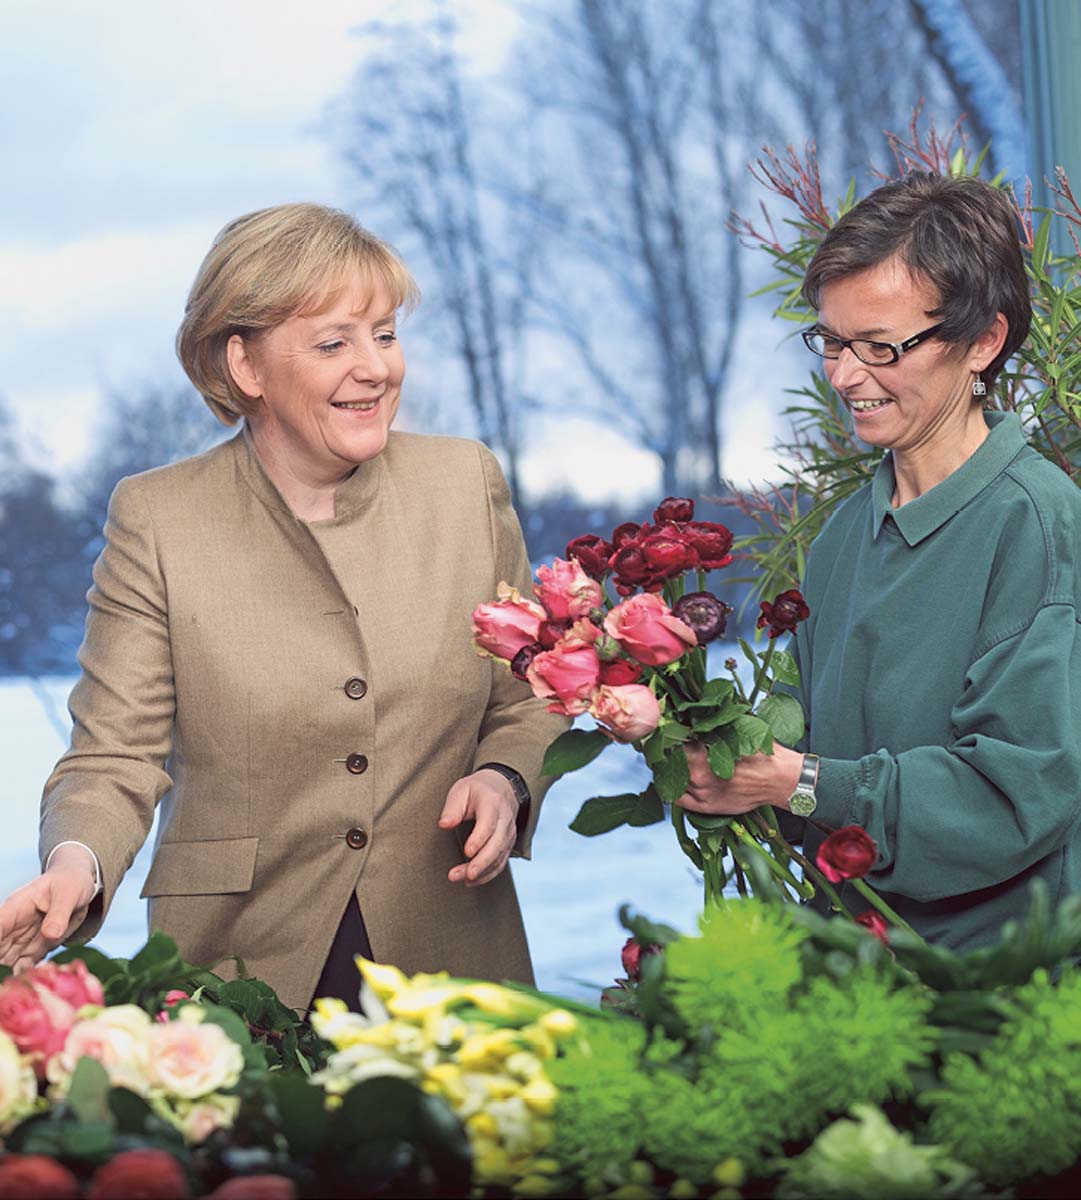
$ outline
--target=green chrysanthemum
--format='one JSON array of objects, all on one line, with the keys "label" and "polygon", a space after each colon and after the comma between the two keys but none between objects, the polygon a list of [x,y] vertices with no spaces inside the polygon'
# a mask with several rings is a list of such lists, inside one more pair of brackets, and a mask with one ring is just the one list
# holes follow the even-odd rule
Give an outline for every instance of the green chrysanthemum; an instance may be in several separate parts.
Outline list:
[{"label": "green chrysanthemum", "polygon": [[1002,1186],[1038,1173],[1055,1175],[1076,1162],[1081,1146],[1081,973],[1074,967],[1056,987],[1041,970],[1016,995],[1011,1016],[1002,1025],[992,1044],[976,1059],[959,1052],[949,1056],[942,1074],[942,1087],[922,1097],[934,1106],[928,1130],[933,1140],[948,1145],[960,1159],[978,1165],[983,1179]]}]

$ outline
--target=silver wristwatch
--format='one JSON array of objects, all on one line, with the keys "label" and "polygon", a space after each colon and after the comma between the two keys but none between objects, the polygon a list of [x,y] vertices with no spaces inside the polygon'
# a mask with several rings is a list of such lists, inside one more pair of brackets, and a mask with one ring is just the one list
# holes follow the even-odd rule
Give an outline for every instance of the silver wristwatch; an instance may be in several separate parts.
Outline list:
[{"label": "silver wristwatch", "polygon": [[804,754],[801,772],[796,788],[789,798],[789,809],[793,814],[803,817],[808,817],[815,811],[817,804],[815,788],[817,783],[819,767],[819,756],[812,754]]}]

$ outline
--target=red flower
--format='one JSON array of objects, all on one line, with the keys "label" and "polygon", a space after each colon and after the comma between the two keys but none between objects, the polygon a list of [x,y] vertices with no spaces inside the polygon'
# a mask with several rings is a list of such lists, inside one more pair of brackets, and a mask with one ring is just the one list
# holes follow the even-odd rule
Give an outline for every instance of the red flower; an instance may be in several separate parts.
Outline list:
[{"label": "red flower", "polygon": [[67,1168],[50,1157],[43,1155],[26,1155],[8,1154],[0,1162],[0,1200],[77,1200],[81,1193],[77,1179]]},{"label": "red flower", "polygon": [[609,560],[615,549],[611,543],[593,534],[587,534],[574,539],[566,546],[566,559],[576,559],[583,570],[594,579],[601,580],[609,569]]},{"label": "red flower", "polygon": [[626,544],[635,540],[644,532],[648,533],[651,528],[647,525],[640,525],[635,522],[625,522],[616,527],[612,535],[611,542],[613,546],[613,552],[617,551]]},{"label": "red flower", "polygon": [[617,591],[622,595],[628,595],[639,586],[643,586],[654,581],[654,569],[646,559],[639,544],[632,541],[626,543],[614,553],[610,560],[610,565],[614,573]]},{"label": "red flower", "polygon": [[765,601],[761,602],[761,613],[757,622],[757,628],[761,629],[769,626],[769,637],[774,638],[783,633],[793,633],[799,623],[810,616],[810,611],[799,589],[790,589],[777,596],[771,604]]},{"label": "red flower", "polygon": [[730,552],[733,542],[733,535],[727,527],[718,523],[697,521],[689,523],[684,530],[685,536],[698,554],[701,569],[706,570],[718,569],[730,564],[732,557]]},{"label": "red flower", "polygon": [[641,972],[641,959],[646,956],[662,953],[663,947],[658,944],[651,943],[643,947],[633,935],[627,939],[621,951],[621,961],[627,977],[630,981],[636,983],[640,980]]},{"label": "red flower", "polygon": [[544,646],[537,642],[522,648],[511,661],[510,668],[513,675],[520,680],[528,682],[528,669],[535,657],[544,651]]},{"label": "red flower", "polygon": [[877,856],[877,845],[864,829],[855,825],[849,825],[837,830],[829,835],[819,848],[816,858],[817,866],[831,883],[863,877],[872,868]]},{"label": "red flower", "polygon": [[680,530],[673,525],[669,524],[640,540],[639,544],[644,558],[651,568],[654,575],[663,578],[671,578],[698,566],[699,560],[697,552]]},{"label": "red flower", "polygon": [[691,499],[668,497],[660,503],[654,513],[654,521],[659,525],[669,522],[687,522],[692,520],[694,515],[694,503]]},{"label": "red flower", "polygon": [[686,594],[677,601],[672,610],[673,614],[694,630],[699,645],[704,645],[725,633],[727,617],[732,611],[732,607],[719,600],[711,592],[693,592]]},{"label": "red flower", "polygon": [[874,910],[868,910],[855,917],[856,922],[867,929],[884,944],[889,945],[888,931],[889,927],[887,922],[881,914]]},{"label": "red flower", "polygon": [[544,650],[551,650],[570,627],[572,623],[569,619],[565,620],[550,620],[541,621],[538,627],[536,640]]},{"label": "red flower", "polygon": [[625,659],[617,659],[611,662],[602,662],[599,679],[599,685],[618,686],[637,683],[643,671],[641,665],[632,663]]},{"label": "red flower", "polygon": [[294,1182],[286,1177],[275,1174],[263,1174],[259,1175],[236,1176],[224,1182],[209,1195],[207,1200],[295,1200],[297,1192]]},{"label": "red flower", "polygon": [[99,1168],[93,1176],[86,1200],[130,1200],[133,1196],[145,1200],[183,1200],[190,1196],[188,1181],[177,1160],[164,1151],[149,1149],[122,1152]]}]

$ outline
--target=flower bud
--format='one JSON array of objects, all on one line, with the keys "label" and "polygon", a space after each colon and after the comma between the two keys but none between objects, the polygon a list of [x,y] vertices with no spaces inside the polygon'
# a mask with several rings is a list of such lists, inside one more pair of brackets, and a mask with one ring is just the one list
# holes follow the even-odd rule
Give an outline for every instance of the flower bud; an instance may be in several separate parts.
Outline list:
[{"label": "flower bud", "polygon": [[654,513],[654,521],[659,525],[668,522],[684,522],[692,520],[694,515],[694,503],[691,499],[668,497],[660,503]]},{"label": "flower bud", "polygon": [[527,671],[536,656],[544,651],[544,647],[538,642],[534,642],[518,651],[511,661],[510,668],[513,675],[523,681],[528,681]]},{"label": "flower bud", "polygon": [[737,660],[733,657],[729,657],[724,660],[724,666],[727,671],[735,671],[738,665]]}]

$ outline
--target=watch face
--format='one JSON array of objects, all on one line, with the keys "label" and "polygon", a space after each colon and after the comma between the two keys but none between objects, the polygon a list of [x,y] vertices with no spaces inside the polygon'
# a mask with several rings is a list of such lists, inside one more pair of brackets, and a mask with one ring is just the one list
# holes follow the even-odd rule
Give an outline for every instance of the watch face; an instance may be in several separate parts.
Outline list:
[{"label": "watch face", "polygon": [[790,798],[789,803],[790,811],[795,815],[805,817],[811,815],[815,810],[817,802],[813,791],[797,789]]}]

